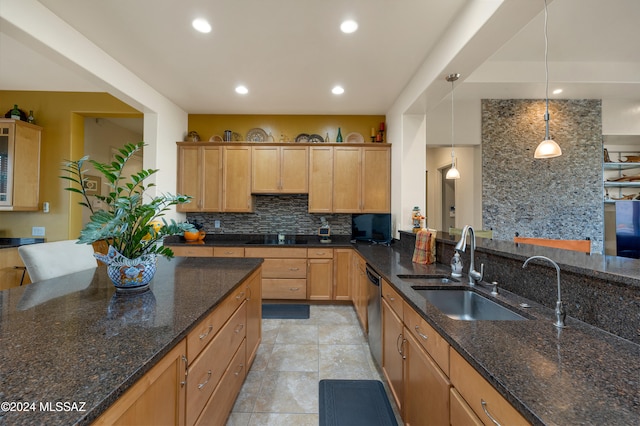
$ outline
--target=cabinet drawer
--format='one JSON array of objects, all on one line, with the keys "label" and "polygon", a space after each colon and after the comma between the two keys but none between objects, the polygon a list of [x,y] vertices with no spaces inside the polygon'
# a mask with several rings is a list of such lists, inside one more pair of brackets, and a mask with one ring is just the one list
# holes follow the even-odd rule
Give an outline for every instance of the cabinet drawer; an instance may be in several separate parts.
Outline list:
[{"label": "cabinet drawer", "polygon": [[262,266],[262,278],[306,278],[306,258],[304,259],[265,259]]},{"label": "cabinet drawer", "polygon": [[216,257],[244,257],[244,247],[214,247],[213,254]]},{"label": "cabinet drawer", "polygon": [[308,249],[307,250],[307,257],[310,258],[333,258],[333,249],[327,248],[310,248]]},{"label": "cabinet drawer", "polygon": [[262,278],[262,295],[263,299],[306,299],[306,279],[266,279]]},{"label": "cabinet drawer", "polygon": [[411,333],[419,343],[429,354],[447,376],[449,375],[449,344],[441,337],[439,333],[428,324],[417,312],[405,303],[404,312],[404,323]]},{"label": "cabinet drawer", "polygon": [[454,388],[450,388],[450,422],[451,426],[483,426],[483,424],[466,402]]},{"label": "cabinet drawer", "polygon": [[530,424],[512,405],[461,356],[458,352],[451,348],[450,351],[450,377],[452,384],[483,423],[488,424],[494,424],[489,416],[502,425],[521,425]]},{"label": "cabinet drawer", "polygon": [[245,338],[246,332],[246,304],[243,304],[189,367],[188,374],[186,396],[187,403],[186,408],[186,425],[193,424],[209,399],[228,366],[233,356]]},{"label": "cabinet drawer", "polygon": [[231,295],[226,298],[203,320],[187,335],[187,356],[189,360],[193,362],[199,354],[202,349],[210,342],[235,311],[246,299],[245,286],[239,286]]},{"label": "cabinet drawer", "polygon": [[197,421],[196,425],[223,425],[225,422],[232,408],[241,387],[246,376],[247,368],[245,363],[246,341],[245,339],[236,353],[224,374],[218,386],[209,400]]},{"label": "cabinet drawer", "polygon": [[307,258],[307,248],[276,247],[245,247],[245,257],[262,258]]},{"label": "cabinet drawer", "polygon": [[402,297],[398,294],[396,290],[391,287],[389,283],[387,283],[383,278],[382,283],[382,296],[387,302],[397,315],[401,318],[403,318],[403,301]]},{"label": "cabinet drawer", "polygon": [[213,257],[213,247],[209,246],[205,246],[201,245],[195,246],[183,245],[185,246],[170,246],[170,248],[173,252],[175,256],[190,257]]}]

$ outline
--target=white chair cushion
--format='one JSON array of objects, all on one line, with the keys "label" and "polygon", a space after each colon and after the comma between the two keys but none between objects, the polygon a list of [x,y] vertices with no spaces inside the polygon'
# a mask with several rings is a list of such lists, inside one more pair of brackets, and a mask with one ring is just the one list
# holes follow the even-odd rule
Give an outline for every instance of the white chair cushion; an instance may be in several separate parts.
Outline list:
[{"label": "white chair cushion", "polygon": [[82,244],[76,244],[78,240],[66,240],[54,242],[25,245],[18,248],[18,251],[25,265],[30,278],[32,282],[36,282],[72,273],[97,267],[97,262],[93,255],[94,251],[92,245]]}]

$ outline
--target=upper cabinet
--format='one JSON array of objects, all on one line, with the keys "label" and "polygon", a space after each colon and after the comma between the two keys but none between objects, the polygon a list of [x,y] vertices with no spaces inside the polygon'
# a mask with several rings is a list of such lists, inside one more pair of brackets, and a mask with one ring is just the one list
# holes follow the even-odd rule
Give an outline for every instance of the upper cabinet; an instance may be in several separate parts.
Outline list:
[{"label": "upper cabinet", "polygon": [[252,193],[261,194],[297,194],[308,193],[308,147],[297,145],[278,146],[270,145],[252,146]]},{"label": "upper cabinet", "polygon": [[39,185],[40,167],[41,127],[17,120],[7,119],[0,119],[0,210],[21,211],[36,211],[39,207]]},{"label": "upper cabinet", "polygon": [[228,212],[252,212],[254,209],[254,202],[251,193],[251,176],[252,154],[250,146],[231,146],[224,146],[223,165],[223,181],[222,183],[223,211]]}]

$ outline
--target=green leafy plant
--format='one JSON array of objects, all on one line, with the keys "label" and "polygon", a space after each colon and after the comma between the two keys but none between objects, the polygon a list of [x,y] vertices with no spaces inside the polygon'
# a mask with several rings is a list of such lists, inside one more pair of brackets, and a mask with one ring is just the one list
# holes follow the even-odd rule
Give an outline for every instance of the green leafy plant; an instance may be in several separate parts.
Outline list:
[{"label": "green leafy plant", "polygon": [[[154,197],[145,196],[145,191],[156,185],[152,183],[146,184],[145,180],[156,173],[159,169],[144,169],[130,176],[131,182],[125,181],[127,177],[122,174],[127,161],[145,146],[144,141],[133,144],[125,144],[115,156],[112,163],[102,163],[91,159],[87,156],[75,161],[66,161],[62,169],[69,174],[60,178],[70,181],[73,185],[64,189],[81,195],[82,199],[79,204],[88,208],[91,213],[89,221],[82,230],[79,239],[79,243],[91,244],[97,241],[105,240],[126,258],[133,259],[145,254],[156,254],[170,258],[174,257],[172,250],[160,243],[165,236],[178,235],[186,231],[194,231],[193,225],[186,222],[167,221],[163,216],[170,206],[190,202],[191,197],[184,195],[161,194]],[[86,190],[87,174],[83,168],[86,162],[90,163],[104,178],[108,184],[109,190],[107,195],[94,195],[106,208],[95,211]],[[163,225],[158,228],[153,225],[161,220]]]}]

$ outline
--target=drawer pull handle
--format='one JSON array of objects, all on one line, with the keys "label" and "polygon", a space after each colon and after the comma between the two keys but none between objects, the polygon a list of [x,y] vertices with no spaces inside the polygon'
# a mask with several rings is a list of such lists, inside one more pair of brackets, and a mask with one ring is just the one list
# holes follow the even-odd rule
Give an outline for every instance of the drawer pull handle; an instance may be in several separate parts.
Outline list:
[{"label": "drawer pull handle", "polygon": [[298,291],[301,289],[298,287],[293,287],[289,289],[289,290],[293,292]]},{"label": "drawer pull handle", "polygon": [[212,371],[210,370],[208,370],[207,380],[206,378],[205,382],[201,383],[198,385],[198,389],[201,390],[209,381],[211,377],[212,373]]},{"label": "drawer pull handle", "polygon": [[298,271],[299,271],[299,268],[295,267],[289,268],[290,271],[295,271],[293,272]]},{"label": "drawer pull handle", "polygon": [[244,364],[239,364],[238,369],[234,374],[236,375],[234,376],[237,376],[242,372],[244,368]]},{"label": "drawer pull handle", "polygon": [[391,294],[387,294],[387,298],[391,301],[395,301],[395,299]]},{"label": "drawer pull handle", "polygon": [[233,251],[225,251],[225,254],[235,254],[235,252]]},{"label": "drawer pull handle", "polygon": [[240,292],[236,297],[237,300],[244,298],[245,294],[245,292]]},{"label": "drawer pull handle", "polygon": [[240,332],[244,327],[244,324],[239,324],[234,331],[236,334]]},{"label": "drawer pull handle", "polygon": [[314,254],[321,256],[325,255],[327,253],[323,252],[317,252]]},{"label": "drawer pull handle", "polygon": [[398,336],[396,343],[397,350],[398,352],[402,357],[402,359],[406,359],[406,356],[403,352],[403,347],[406,341],[403,336],[401,332]]},{"label": "drawer pull handle", "polygon": [[481,401],[482,408],[485,413],[493,423],[494,424],[497,426],[501,426],[499,422],[490,414],[487,408],[486,409],[487,404],[482,398]]},{"label": "drawer pull handle", "polygon": [[203,334],[199,335],[199,339],[201,340],[208,336],[208,334],[212,331],[213,327],[213,325],[209,325],[207,332]]},{"label": "drawer pull handle", "polygon": [[188,373],[188,361],[185,355],[181,355],[181,359],[184,363],[185,365],[184,380],[180,382],[181,387],[183,387],[186,385]]},{"label": "drawer pull handle", "polygon": [[425,340],[429,339],[428,338],[428,336],[420,332],[420,329],[418,325],[416,325],[415,328],[416,332],[419,336]]}]

